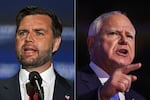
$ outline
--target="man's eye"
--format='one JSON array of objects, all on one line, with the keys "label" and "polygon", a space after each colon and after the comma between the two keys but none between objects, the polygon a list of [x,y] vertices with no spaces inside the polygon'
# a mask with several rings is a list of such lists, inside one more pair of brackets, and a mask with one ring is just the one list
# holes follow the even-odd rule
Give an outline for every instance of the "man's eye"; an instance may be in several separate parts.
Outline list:
[{"label": "man's eye", "polygon": [[40,31],[35,32],[38,34],[36,35],[44,35],[44,33]]},{"label": "man's eye", "polygon": [[133,39],[134,39],[134,36],[130,35],[127,35],[128,38]]},{"label": "man's eye", "polygon": [[20,35],[26,35],[28,33],[24,31],[21,31],[17,33]]},{"label": "man's eye", "polygon": [[110,32],[109,35],[118,35],[118,33],[116,32]]}]

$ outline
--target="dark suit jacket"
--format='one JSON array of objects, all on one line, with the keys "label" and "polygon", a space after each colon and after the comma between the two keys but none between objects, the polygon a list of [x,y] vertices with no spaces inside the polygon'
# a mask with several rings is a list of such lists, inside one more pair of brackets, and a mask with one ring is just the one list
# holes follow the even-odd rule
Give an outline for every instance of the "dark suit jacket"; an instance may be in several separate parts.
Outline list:
[{"label": "dark suit jacket", "polygon": [[[0,83],[0,100],[21,100],[20,86],[19,83],[19,73],[18,73],[13,77],[5,80],[1,80]],[[66,80],[58,74],[56,72],[56,78],[55,85],[54,89],[53,100],[67,100],[65,99],[65,95],[66,95],[70,96],[70,100],[73,100],[74,96],[73,98],[73,83],[67,80]]]},{"label": "dark suit jacket", "polygon": [[[88,66],[83,68],[77,72],[77,100],[98,100],[98,89],[101,85],[102,86],[98,78],[91,68]],[[126,100],[146,100],[146,99],[134,91],[130,89],[130,91],[126,93],[125,92],[125,96]]]}]

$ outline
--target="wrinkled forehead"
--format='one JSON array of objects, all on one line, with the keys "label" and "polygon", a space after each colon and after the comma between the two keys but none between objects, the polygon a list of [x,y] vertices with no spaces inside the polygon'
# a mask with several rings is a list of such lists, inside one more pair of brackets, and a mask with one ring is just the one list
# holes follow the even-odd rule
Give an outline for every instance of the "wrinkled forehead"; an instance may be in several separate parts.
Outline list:
[{"label": "wrinkled forehead", "polygon": [[131,22],[125,15],[119,14],[114,14],[116,15],[112,15],[107,17],[103,19],[101,23],[102,23],[99,29],[101,30],[105,29],[103,30],[110,30],[115,31],[115,30],[119,31],[123,31],[123,30],[133,34],[135,34],[135,29]]},{"label": "wrinkled forehead", "polygon": [[127,17],[127,16],[124,15],[120,13],[115,13],[111,14],[105,14],[101,16],[100,16],[93,21],[89,28],[88,36],[93,36],[100,33],[101,31],[105,29],[105,30],[110,28],[114,28],[112,27],[119,29],[119,30],[124,29],[128,30],[129,33],[133,33],[134,35],[136,32],[135,33],[135,29],[131,22]]}]

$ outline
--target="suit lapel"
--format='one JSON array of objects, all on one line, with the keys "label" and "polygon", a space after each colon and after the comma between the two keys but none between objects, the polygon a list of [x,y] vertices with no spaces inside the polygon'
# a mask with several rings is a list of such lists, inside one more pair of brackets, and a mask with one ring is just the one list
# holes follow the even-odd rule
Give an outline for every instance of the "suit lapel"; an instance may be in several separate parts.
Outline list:
[{"label": "suit lapel", "polygon": [[73,90],[71,89],[73,89],[69,83],[68,85],[68,81],[67,81],[62,77],[58,74],[56,72],[56,78],[54,90],[53,100],[66,100],[68,99],[64,99],[69,96],[71,98],[68,100],[73,100],[72,94],[73,96]]},{"label": "suit lapel", "polygon": [[84,74],[82,74],[81,79],[82,80],[83,80],[89,89],[91,89],[99,87],[101,84],[98,78],[91,68],[89,66],[85,68],[87,69],[84,70]]},{"label": "suit lapel", "polygon": [[20,90],[19,81],[19,74],[18,74],[13,77],[5,80],[1,83],[2,87],[2,95],[4,99],[5,100],[21,100]]}]

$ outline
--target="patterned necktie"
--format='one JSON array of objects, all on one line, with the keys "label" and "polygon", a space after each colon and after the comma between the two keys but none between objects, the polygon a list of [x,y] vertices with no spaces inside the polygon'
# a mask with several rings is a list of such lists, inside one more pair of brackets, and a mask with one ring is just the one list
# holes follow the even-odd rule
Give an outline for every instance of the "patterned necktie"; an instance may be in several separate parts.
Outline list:
[{"label": "patterned necktie", "polygon": [[29,83],[26,84],[27,93],[29,97],[29,100],[38,100],[38,93],[36,93],[33,86]]},{"label": "patterned necktie", "polygon": [[118,93],[116,93],[113,97],[112,96],[110,100],[120,100],[119,97]]}]

